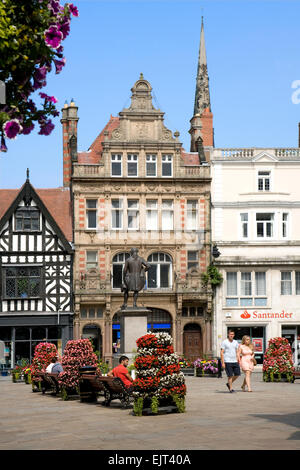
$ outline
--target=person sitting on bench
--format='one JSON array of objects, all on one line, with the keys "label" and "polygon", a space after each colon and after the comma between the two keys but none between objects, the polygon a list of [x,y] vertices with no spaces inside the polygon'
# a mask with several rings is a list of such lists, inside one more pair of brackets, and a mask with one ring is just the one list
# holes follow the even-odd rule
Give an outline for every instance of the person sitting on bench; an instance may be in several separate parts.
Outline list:
[{"label": "person sitting on bench", "polygon": [[106,374],[110,377],[119,377],[122,381],[124,385],[130,393],[133,389],[132,382],[134,381],[128,371],[127,367],[129,362],[129,357],[122,355],[119,360],[119,365]]},{"label": "person sitting on bench", "polygon": [[63,372],[63,368],[60,362],[58,362],[58,358],[56,358],[55,363],[52,368],[52,369],[51,373],[58,374],[61,372]]}]

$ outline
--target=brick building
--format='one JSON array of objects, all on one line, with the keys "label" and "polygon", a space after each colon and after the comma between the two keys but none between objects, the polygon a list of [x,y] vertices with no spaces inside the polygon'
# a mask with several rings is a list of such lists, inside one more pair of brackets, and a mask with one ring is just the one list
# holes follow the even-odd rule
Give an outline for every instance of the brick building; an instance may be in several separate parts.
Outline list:
[{"label": "brick building", "polygon": [[191,151],[186,153],[179,140],[179,132],[173,132],[164,126],[164,113],[153,106],[150,83],[141,75],[132,88],[131,105],[121,111],[117,117],[112,116],[107,124],[86,152],[77,152],[77,135],[78,109],[74,102],[65,105],[62,111],[63,141],[64,185],[71,188],[73,196],[75,257],[74,268],[74,338],[88,337],[93,339],[94,345],[104,359],[112,362],[113,354],[117,353],[120,336],[119,318],[116,314],[123,302],[123,296],[121,292],[122,270],[131,247],[137,247],[140,255],[151,264],[144,290],[140,292],[138,303],[152,311],[148,318],[148,330],[167,331],[173,336],[175,351],[192,359],[211,352],[212,346],[212,293],[209,285],[204,287],[200,277],[211,261],[210,208],[210,175],[209,152],[213,142],[212,114],[210,107],[203,24],[202,23],[194,112],[191,122]]}]

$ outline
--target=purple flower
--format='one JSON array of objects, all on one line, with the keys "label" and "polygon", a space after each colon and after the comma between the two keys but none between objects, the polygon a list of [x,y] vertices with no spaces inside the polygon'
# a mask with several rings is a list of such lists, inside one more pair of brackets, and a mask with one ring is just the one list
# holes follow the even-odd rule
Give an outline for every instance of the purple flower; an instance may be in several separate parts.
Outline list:
[{"label": "purple flower", "polygon": [[0,152],[7,152],[7,148],[3,134],[1,137],[1,141]]},{"label": "purple flower", "polygon": [[34,104],[33,100],[29,100],[27,103],[27,108],[33,113],[35,113],[37,110],[35,103]]},{"label": "purple flower", "polygon": [[78,17],[79,15],[78,8],[72,4],[68,4],[70,12],[71,12],[73,16]]},{"label": "purple flower", "polygon": [[3,126],[3,129],[6,137],[10,139],[15,139],[20,132],[21,134],[22,128],[22,127],[18,119],[13,119],[12,120],[5,122]]},{"label": "purple flower", "polygon": [[60,4],[59,0],[51,0],[48,4],[48,9],[56,16],[60,11]]},{"label": "purple flower", "polygon": [[32,123],[27,126],[23,126],[23,129],[22,134],[27,135],[34,129],[34,124]]},{"label": "purple flower", "polygon": [[46,45],[54,49],[57,49],[60,45],[62,38],[63,40],[63,35],[61,31],[60,32],[57,26],[58,25],[53,25],[49,27],[49,29],[44,32]]},{"label": "purple flower", "polygon": [[46,94],[41,92],[38,94],[42,97],[41,98],[46,100],[46,101],[54,103],[54,104],[57,103],[58,99],[53,96],[49,96]]},{"label": "purple flower", "polygon": [[47,72],[48,71],[46,66],[42,66],[44,67],[37,68],[34,73],[33,77],[34,81],[33,86],[34,90],[36,90],[39,88],[41,88],[46,85],[46,80],[45,80]]},{"label": "purple flower", "polygon": [[60,73],[62,69],[65,65],[66,63],[66,59],[64,58],[61,60],[54,59],[54,63],[56,68],[56,74]]},{"label": "purple flower", "polygon": [[47,120],[46,122],[45,120],[43,124],[41,124],[40,130],[38,134],[41,135],[49,135],[53,130],[55,126],[54,125],[51,120]]},{"label": "purple flower", "polygon": [[59,30],[62,34],[64,39],[69,35],[70,29],[70,21],[69,19],[65,17],[65,19],[63,23],[62,23],[58,26]]}]

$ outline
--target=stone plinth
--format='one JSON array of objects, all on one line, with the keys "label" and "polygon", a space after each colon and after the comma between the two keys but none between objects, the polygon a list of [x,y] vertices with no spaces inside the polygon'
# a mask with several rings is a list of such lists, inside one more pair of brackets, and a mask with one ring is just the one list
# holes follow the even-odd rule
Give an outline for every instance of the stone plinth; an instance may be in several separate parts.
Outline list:
[{"label": "stone plinth", "polygon": [[131,359],[133,355],[133,350],[137,350],[136,340],[147,333],[147,316],[151,311],[143,307],[128,307],[125,309],[117,312],[120,316],[120,333],[121,337],[120,348],[120,354],[123,354],[127,356]]}]

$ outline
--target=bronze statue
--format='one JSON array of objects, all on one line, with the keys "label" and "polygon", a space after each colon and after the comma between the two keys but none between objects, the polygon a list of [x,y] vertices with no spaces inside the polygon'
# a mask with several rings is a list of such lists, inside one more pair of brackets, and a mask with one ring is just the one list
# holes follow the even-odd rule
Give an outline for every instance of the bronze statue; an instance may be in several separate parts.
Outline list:
[{"label": "bronze statue", "polygon": [[133,307],[136,308],[137,304],[138,292],[144,288],[145,283],[146,279],[145,272],[149,270],[150,266],[151,265],[138,255],[138,248],[132,248],[130,252],[130,257],[126,260],[123,272],[123,282],[121,290],[124,294],[124,303],[121,308],[126,310],[129,293],[129,291],[133,291]]}]

